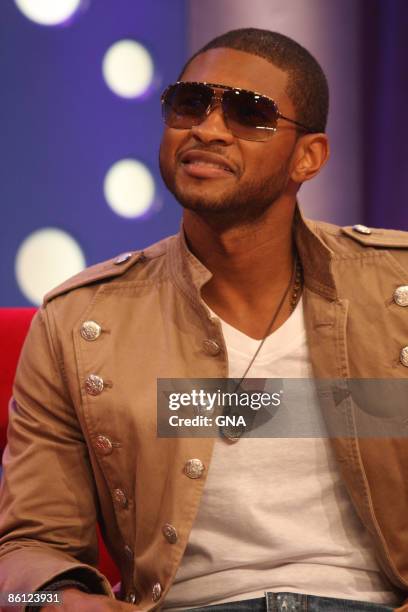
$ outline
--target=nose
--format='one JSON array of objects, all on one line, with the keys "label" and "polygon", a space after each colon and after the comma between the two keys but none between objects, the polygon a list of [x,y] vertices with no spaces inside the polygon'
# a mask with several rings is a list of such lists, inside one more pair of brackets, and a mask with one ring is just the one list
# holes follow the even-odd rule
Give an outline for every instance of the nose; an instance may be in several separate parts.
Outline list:
[{"label": "nose", "polygon": [[232,133],[229,129],[225,121],[223,111],[220,102],[212,105],[204,120],[198,125],[192,127],[191,131],[194,137],[204,143],[213,143],[215,142],[226,145],[230,144],[234,141],[234,137]]}]

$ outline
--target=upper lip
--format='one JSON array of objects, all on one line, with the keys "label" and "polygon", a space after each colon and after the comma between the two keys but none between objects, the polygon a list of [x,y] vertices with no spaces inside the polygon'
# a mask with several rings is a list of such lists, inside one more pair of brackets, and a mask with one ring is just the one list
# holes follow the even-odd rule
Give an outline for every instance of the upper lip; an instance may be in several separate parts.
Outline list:
[{"label": "upper lip", "polygon": [[180,157],[180,162],[185,163],[199,161],[216,164],[224,168],[233,173],[236,173],[237,170],[232,163],[223,156],[218,154],[202,150],[192,149],[183,153]]}]

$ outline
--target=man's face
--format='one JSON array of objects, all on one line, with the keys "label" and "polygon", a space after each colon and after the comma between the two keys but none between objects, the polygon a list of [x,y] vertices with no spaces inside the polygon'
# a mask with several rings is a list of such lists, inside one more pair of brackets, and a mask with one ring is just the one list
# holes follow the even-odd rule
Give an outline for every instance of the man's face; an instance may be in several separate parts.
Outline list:
[{"label": "man's face", "polygon": [[[225,124],[219,104],[200,125],[187,129],[165,128],[160,150],[160,168],[164,182],[184,208],[200,212],[222,212],[234,219],[241,221],[257,218],[286,190],[290,181],[290,164],[296,141],[296,130],[292,124],[279,120],[277,130],[269,140],[261,142],[244,140],[233,136]],[[198,56],[189,64],[181,80],[214,83],[256,91],[274,99],[281,113],[295,119],[294,107],[286,93],[287,73],[260,57],[234,49],[221,48],[210,50]],[[222,169],[223,161],[230,169]]]}]

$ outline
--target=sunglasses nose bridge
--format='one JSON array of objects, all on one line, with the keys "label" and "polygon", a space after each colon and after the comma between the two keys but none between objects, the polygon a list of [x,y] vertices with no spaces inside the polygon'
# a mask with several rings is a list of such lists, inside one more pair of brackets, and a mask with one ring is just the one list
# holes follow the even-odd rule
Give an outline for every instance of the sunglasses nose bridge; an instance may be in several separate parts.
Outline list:
[{"label": "sunglasses nose bridge", "polygon": [[220,107],[223,112],[223,104],[222,106],[224,92],[223,91],[219,92],[217,92],[213,90],[212,96],[209,104],[206,110],[206,116],[208,116],[214,110],[218,107]]},{"label": "sunglasses nose bridge", "polygon": [[[197,136],[199,133],[201,138],[211,139],[215,138],[228,141],[234,137],[229,127],[224,109],[224,91],[215,91],[213,88],[211,98],[208,103],[205,113],[206,114],[201,116],[201,121],[195,125],[194,129]],[[219,111],[213,115],[213,110]]]}]

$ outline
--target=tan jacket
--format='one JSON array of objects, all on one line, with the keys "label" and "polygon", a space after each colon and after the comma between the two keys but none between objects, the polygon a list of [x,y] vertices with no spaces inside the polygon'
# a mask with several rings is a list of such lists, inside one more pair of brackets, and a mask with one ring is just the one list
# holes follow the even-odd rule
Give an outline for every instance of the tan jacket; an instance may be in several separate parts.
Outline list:
[{"label": "tan jacket", "polygon": [[[9,444],[5,453],[0,508],[0,591],[33,591],[63,572],[81,566],[103,581],[103,588],[113,596],[108,582],[93,567],[97,560],[96,520],[100,522],[109,549],[122,573],[123,596],[147,610],[161,604],[176,574],[200,502],[215,439],[207,438],[156,438],[156,378],[228,377],[227,355],[221,328],[208,317],[199,290],[211,275],[188,251],[182,235],[163,240],[141,253],[137,252],[89,268],[49,294],[34,320],[20,360],[10,412]],[[407,378],[408,368],[400,361],[401,350],[408,345],[408,310],[393,300],[395,288],[408,284],[408,233],[373,229],[371,234],[297,218],[295,233],[305,277],[304,304],[309,346],[315,378]],[[356,439],[352,403],[347,403],[343,414],[350,436],[332,440],[338,465],[356,509],[373,538],[380,565],[401,594],[401,599],[408,597],[408,438]],[[94,321],[102,328],[99,336],[92,340],[83,333],[85,321]],[[205,469],[197,479],[188,468],[189,459],[199,459]]]}]

